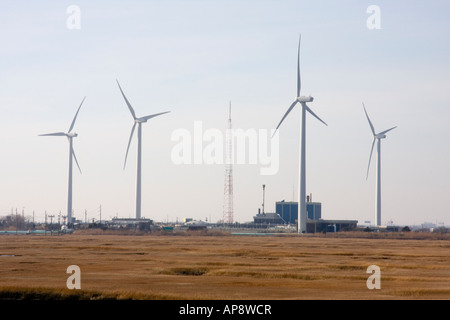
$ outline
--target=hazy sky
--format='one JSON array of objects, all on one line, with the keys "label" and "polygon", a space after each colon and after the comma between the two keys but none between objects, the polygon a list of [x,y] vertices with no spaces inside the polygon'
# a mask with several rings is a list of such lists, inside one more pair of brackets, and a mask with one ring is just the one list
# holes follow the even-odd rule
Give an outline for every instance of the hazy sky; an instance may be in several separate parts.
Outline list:
[{"label": "hazy sky", "polygon": [[[137,138],[133,138],[125,171],[123,162],[133,121],[116,83],[117,78],[138,116],[167,111],[171,113],[150,120],[143,127],[143,191],[142,216],[159,221],[191,218],[216,221],[222,218],[225,167],[221,164],[175,164],[172,153],[178,142],[171,139],[174,132],[195,133],[195,123],[201,123],[203,132],[224,132],[227,124],[228,104],[232,103],[233,127],[270,134],[296,96],[296,66],[298,38],[302,34],[301,53],[302,93],[316,98],[309,106],[328,126],[307,115],[307,194],[312,193],[314,201],[322,201],[322,218],[374,221],[375,199],[375,157],[366,181],[366,173],[372,137],[362,106],[364,102],[377,132],[398,125],[382,143],[382,223],[419,224],[425,221],[450,225],[450,89],[450,3],[445,1],[108,1],[2,1],[0,13],[0,178],[0,217],[16,210],[43,221],[45,211],[51,214],[65,213],[67,201],[68,141],[63,137],[38,137],[43,133],[67,131],[81,100],[86,97],[73,130],[79,134],[73,143],[83,174],[73,167],[73,208],[75,218],[84,219],[85,209],[89,218],[98,219],[101,205],[103,219],[114,217],[134,217]],[[251,221],[262,203],[262,184],[266,184],[266,211],[274,211],[275,201],[297,199],[300,108],[296,106],[279,130],[279,169],[273,175],[260,175],[261,163],[234,165],[234,218],[240,222]],[[366,11],[371,4],[379,7],[379,16]],[[80,16],[69,10],[70,5],[79,6]],[[378,16],[380,29],[367,28],[377,22]]]}]

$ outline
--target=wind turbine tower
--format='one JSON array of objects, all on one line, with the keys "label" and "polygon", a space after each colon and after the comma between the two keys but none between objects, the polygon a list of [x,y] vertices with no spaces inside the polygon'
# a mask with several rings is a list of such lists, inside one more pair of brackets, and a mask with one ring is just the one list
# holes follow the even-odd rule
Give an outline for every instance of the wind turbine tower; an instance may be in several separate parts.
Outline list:
[{"label": "wind turbine tower", "polygon": [[231,101],[229,107],[229,111],[228,126],[226,131],[225,170],[224,197],[223,216],[223,223],[233,223],[234,218],[233,207],[233,172],[232,168],[233,156],[232,149],[233,151],[232,138],[232,133],[231,110]]},{"label": "wind turbine tower", "polygon": [[138,141],[137,164],[137,172],[136,195],[136,219],[141,219],[141,204],[142,200],[141,195],[141,187],[142,149],[142,123],[146,123],[150,119],[163,114],[170,112],[170,111],[154,114],[142,117],[137,118],[135,112],[130,103],[126,97],[119,84],[118,80],[116,80],[122,95],[130,111],[134,121],[129,140],[125,157],[124,166],[124,170],[126,165],[127,156],[133,135],[136,125],[138,125]]},{"label": "wind turbine tower", "polygon": [[387,130],[383,131],[379,133],[376,133],[373,125],[369,117],[365,108],[364,104],[363,102],[363,107],[373,135],[373,140],[369,160],[366,179],[368,178],[369,169],[373,151],[375,145],[375,141],[377,141],[377,153],[376,176],[376,206],[375,217],[377,226],[381,226],[381,140],[386,138],[386,133],[396,128],[397,127],[393,127]]},{"label": "wind turbine tower", "polygon": [[69,226],[72,222],[72,163],[74,158],[81,174],[81,170],[76,157],[73,147],[73,138],[79,135],[71,132],[73,128],[79,111],[86,97],[84,97],[74,117],[69,129],[67,133],[63,132],[59,132],[46,134],[42,134],[39,136],[67,136],[69,143],[69,163],[68,186],[68,190],[67,213],[68,218],[67,223]]},{"label": "wind turbine tower", "polygon": [[301,139],[300,145],[299,166],[299,179],[298,177],[299,187],[298,224],[298,233],[306,233],[306,222],[307,218],[306,203],[306,112],[308,112],[325,125],[328,125],[321,119],[307,106],[306,102],[311,102],[315,99],[310,96],[300,96],[301,87],[300,66],[300,44],[301,36],[300,36],[298,45],[297,74],[297,95],[294,101],[286,112],[275,130],[274,134],[281,124],[297,103],[301,103],[301,129],[300,133]]}]

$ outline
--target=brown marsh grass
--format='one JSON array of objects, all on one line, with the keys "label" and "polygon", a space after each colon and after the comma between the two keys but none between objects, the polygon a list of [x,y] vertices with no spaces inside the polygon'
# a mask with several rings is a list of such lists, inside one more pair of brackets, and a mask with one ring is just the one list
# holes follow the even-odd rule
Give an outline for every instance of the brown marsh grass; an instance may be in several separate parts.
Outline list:
[{"label": "brown marsh grass", "polygon": [[[233,236],[223,233],[204,235],[192,233],[188,236],[160,235],[75,234],[60,236],[0,235],[0,298],[9,299],[235,299],[255,299],[259,300],[294,299],[450,299],[450,241],[434,239],[370,238],[335,236],[301,236],[295,235],[273,236]],[[78,265],[81,270],[81,290],[67,290],[66,281],[69,276],[66,272],[68,265]],[[365,283],[369,276],[366,272],[368,265],[378,265],[381,270],[381,290],[369,290]]]}]

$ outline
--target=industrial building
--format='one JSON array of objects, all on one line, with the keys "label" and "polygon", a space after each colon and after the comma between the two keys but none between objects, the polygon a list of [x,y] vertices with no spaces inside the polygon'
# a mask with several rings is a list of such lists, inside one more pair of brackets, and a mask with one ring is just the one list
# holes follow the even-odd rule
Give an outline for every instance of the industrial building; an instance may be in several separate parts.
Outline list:
[{"label": "industrial building", "polygon": [[260,225],[279,225],[286,224],[286,222],[282,219],[280,215],[276,213],[258,213],[254,218],[254,223]]},{"label": "industrial building", "polygon": [[[276,202],[275,213],[264,213],[264,203],[263,206],[263,212],[258,211],[258,214],[254,218],[254,223],[258,224],[262,224],[281,225],[279,224],[297,225],[298,215],[298,202],[285,202],[284,200]],[[307,220],[317,220],[321,219],[322,204],[319,202],[311,202],[312,197],[308,194],[306,203],[307,211]]]},{"label": "industrial building", "polygon": [[113,219],[109,222],[105,222],[105,225],[108,225],[108,227],[115,228],[124,228],[133,229],[146,230],[150,230],[150,229],[153,224],[153,220],[149,219],[141,218],[142,219],[126,218],[111,218]]},{"label": "industrial building", "polygon": [[329,232],[350,231],[356,229],[358,221],[356,220],[325,220],[319,219],[321,220],[307,220],[307,227],[306,229],[307,233],[325,232]]},{"label": "industrial building", "polygon": [[[298,202],[285,202],[284,200],[276,203],[276,212],[286,223],[291,224],[297,224],[298,214]],[[319,202],[310,202],[311,199],[308,195],[306,204],[307,214],[307,220],[316,220],[321,219],[322,204]]]},{"label": "industrial building", "polygon": [[[322,219],[322,204],[319,202],[312,202],[312,196],[307,196],[307,214],[306,233],[326,232],[332,232],[347,231],[356,229],[358,221],[356,220],[326,220]],[[258,214],[254,218],[254,224],[261,226],[262,225],[297,225],[298,217],[298,202],[286,202],[285,200],[276,202],[276,213],[266,213],[258,211]]]}]

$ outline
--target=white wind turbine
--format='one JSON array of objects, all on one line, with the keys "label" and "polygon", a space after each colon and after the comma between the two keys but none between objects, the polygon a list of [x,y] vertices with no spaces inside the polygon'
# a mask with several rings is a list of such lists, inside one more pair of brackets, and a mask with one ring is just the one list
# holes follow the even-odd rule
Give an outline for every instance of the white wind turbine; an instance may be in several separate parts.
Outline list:
[{"label": "white wind turbine", "polygon": [[73,128],[79,111],[86,97],[84,97],[74,117],[69,129],[67,133],[63,132],[59,132],[39,135],[40,136],[66,136],[69,141],[69,167],[68,186],[68,190],[67,213],[67,222],[69,226],[72,222],[72,158],[74,158],[80,172],[81,174],[81,170],[76,157],[73,147],[73,138],[79,135],[71,132]]},{"label": "white wind turbine", "polygon": [[376,173],[377,177],[376,184],[376,210],[375,215],[376,221],[376,225],[379,226],[381,225],[381,139],[386,139],[386,133],[396,128],[397,127],[393,127],[387,130],[383,131],[379,133],[376,133],[373,125],[369,117],[365,108],[365,107],[363,102],[363,107],[368,121],[373,135],[373,140],[370,154],[369,159],[366,180],[369,172],[371,159],[376,139],[377,141],[377,166]]},{"label": "white wind turbine", "polygon": [[317,119],[327,126],[327,124],[316,115],[305,103],[314,101],[313,97],[300,96],[301,85],[300,68],[300,45],[301,35],[299,38],[298,50],[297,83],[297,96],[295,100],[291,105],[279,123],[275,131],[280,127],[280,125],[297,103],[301,103],[301,143],[299,161],[299,194],[298,217],[298,233],[306,233],[306,222],[307,218],[306,205],[306,110]]},{"label": "white wind turbine", "polygon": [[132,115],[134,122],[131,132],[127,149],[125,157],[124,166],[124,170],[126,165],[127,156],[133,135],[137,123],[138,126],[138,145],[137,168],[137,176],[136,199],[136,219],[141,219],[141,165],[142,153],[141,149],[142,143],[142,123],[146,123],[150,119],[163,114],[170,112],[170,111],[159,113],[137,118],[135,112],[130,103],[126,97],[119,84],[118,80],[116,80],[123,97]]}]

